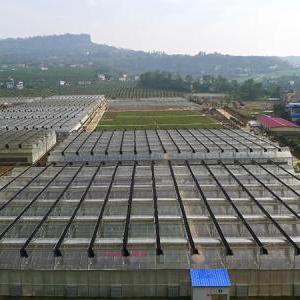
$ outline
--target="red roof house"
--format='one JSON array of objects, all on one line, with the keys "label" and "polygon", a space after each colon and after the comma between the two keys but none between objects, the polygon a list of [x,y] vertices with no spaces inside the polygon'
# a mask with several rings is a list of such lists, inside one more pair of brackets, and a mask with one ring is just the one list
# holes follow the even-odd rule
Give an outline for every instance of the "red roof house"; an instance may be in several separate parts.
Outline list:
[{"label": "red roof house", "polygon": [[267,115],[263,115],[258,117],[258,120],[261,125],[266,129],[270,131],[277,132],[285,132],[292,133],[299,132],[300,134],[300,128],[297,124],[285,119],[277,117],[272,117]]}]

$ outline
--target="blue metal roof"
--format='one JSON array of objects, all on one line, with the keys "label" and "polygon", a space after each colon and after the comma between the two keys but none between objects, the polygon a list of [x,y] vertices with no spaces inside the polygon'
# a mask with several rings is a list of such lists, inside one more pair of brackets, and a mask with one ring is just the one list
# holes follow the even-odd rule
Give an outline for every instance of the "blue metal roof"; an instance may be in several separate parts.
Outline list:
[{"label": "blue metal roof", "polygon": [[300,107],[300,103],[291,102],[293,103],[288,103],[286,106],[287,108]]},{"label": "blue metal roof", "polygon": [[191,269],[190,272],[192,287],[230,287],[231,285],[230,277],[227,269]]}]

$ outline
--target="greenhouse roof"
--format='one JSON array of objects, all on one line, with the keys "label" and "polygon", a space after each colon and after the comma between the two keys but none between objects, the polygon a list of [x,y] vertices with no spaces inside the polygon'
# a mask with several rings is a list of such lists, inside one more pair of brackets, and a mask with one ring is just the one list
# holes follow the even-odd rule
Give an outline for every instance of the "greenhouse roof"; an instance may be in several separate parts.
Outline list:
[{"label": "greenhouse roof", "polygon": [[1,110],[0,123],[0,128],[6,130],[15,129],[19,130],[42,129],[53,129],[57,132],[68,133],[80,129],[82,126],[100,105],[104,104],[104,96],[98,95],[90,96],[86,96],[58,96],[36,100],[28,103],[24,103],[19,105],[5,108]]},{"label": "greenhouse roof", "polygon": [[119,131],[83,132],[73,134],[51,152],[49,159],[52,162],[61,162],[65,161],[78,162],[90,161],[143,160],[153,160],[180,159],[184,160],[191,159],[205,159],[209,160],[214,159],[278,159],[282,161],[286,161],[292,158],[289,148],[282,148],[266,139],[255,136],[242,130],[201,130],[193,129],[185,130],[176,129],[174,130],[145,130]]},{"label": "greenhouse roof", "polygon": [[[0,177],[0,267],[7,264],[6,258],[7,252],[14,253],[16,262],[23,257],[35,261],[42,252],[51,260],[51,269],[55,263],[55,257],[65,257],[67,265],[70,254],[79,252],[82,261],[77,268],[86,268],[87,259],[100,258],[102,268],[108,261],[104,258],[131,257],[132,262],[145,256],[152,261],[156,255],[166,254],[164,260],[178,252],[178,259],[170,261],[171,267],[186,267],[193,263],[187,259],[198,255],[203,256],[209,266],[219,266],[226,265],[233,268],[249,268],[249,263],[240,264],[241,259],[247,259],[258,268],[267,265],[268,258],[256,260],[255,256],[257,251],[268,257],[284,255],[285,265],[287,257],[294,267],[298,266],[294,261],[299,253],[300,229],[299,211],[300,179],[289,166],[275,162],[261,163],[234,163],[176,162],[164,162],[125,162],[71,165],[65,163],[43,167],[16,168],[12,172]],[[146,260],[142,263],[151,268],[152,262]],[[215,255],[211,256],[211,251],[217,251]]]}]

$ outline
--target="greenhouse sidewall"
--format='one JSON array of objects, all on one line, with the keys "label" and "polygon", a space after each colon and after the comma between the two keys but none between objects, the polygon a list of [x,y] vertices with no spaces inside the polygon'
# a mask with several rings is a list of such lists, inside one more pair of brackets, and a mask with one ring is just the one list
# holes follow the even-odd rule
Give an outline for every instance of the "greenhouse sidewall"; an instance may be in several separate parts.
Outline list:
[{"label": "greenhouse sidewall", "polygon": [[[0,295],[21,296],[41,296],[74,297],[145,297],[184,297],[191,296],[191,286],[189,270],[140,270],[136,271],[106,270],[86,270],[82,271],[56,270],[49,271],[37,270],[2,270],[0,273]],[[271,295],[284,296],[293,296],[295,288],[300,284],[300,270],[229,270],[232,284],[230,291],[231,296],[237,296],[239,286],[247,287],[248,296],[267,296]]]}]

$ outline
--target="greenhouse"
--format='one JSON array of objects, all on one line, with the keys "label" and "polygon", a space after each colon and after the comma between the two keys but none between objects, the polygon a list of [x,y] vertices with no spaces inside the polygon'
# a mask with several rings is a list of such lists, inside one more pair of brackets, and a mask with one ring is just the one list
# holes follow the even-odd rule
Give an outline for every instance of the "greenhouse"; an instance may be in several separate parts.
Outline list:
[{"label": "greenhouse", "polygon": [[34,163],[37,161],[52,149],[52,148],[56,143],[56,135],[54,130],[47,130],[43,129],[38,131],[34,130],[0,130],[0,163],[9,164],[17,164],[15,163],[30,164]]},{"label": "greenhouse", "polygon": [[[0,161],[6,167],[0,178],[0,295],[16,296],[107,297],[187,297],[192,295],[190,269],[205,274],[224,269],[232,285],[227,291],[232,296],[300,296],[300,177],[293,168],[293,158],[289,149],[267,139],[240,129],[168,129],[85,131],[93,130],[106,107],[107,102],[103,96],[84,95],[80,96],[56,96],[45,98],[11,100],[12,105],[4,105],[1,110],[0,123]],[[171,99],[109,100],[109,110],[192,110],[200,107],[182,98]],[[9,164],[16,165],[12,170]]]},{"label": "greenhouse", "polygon": [[173,130],[148,130],[116,131],[87,132],[75,133],[70,136],[50,153],[49,162],[64,162],[104,161],[161,160],[170,159],[174,160],[199,159],[211,160],[222,159],[232,160],[233,159],[273,159],[279,161],[291,162],[292,157],[288,148],[282,148],[266,139],[256,136],[242,130],[236,130],[230,129],[224,130],[194,129],[188,130],[177,129]]},{"label": "greenhouse", "polygon": [[57,134],[68,134],[81,128],[84,123],[87,122],[96,109],[100,107],[104,102],[104,96],[56,96],[54,97],[37,100],[30,103],[21,104],[16,106],[9,107],[2,109],[0,119],[0,128],[8,130],[13,129],[19,130],[42,129],[54,129]]},{"label": "greenhouse", "polygon": [[39,167],[15,168],[12,173],[1,177],[0,236],[1,249],[0,256],[1,278],[0,295],[89,296],[100,297],[129,296],[190,296],[189,268],[228,268],[233,285],[232,295],[236,294],[240,285],[246,286],[249,295],[266,295],[271,292],[292,295],[300,274],[300,226],[299,213],[300,179],[289,165],[275,161],[244,163],[238,161],[209,163],[202,160],[189,161],[133,162],[117,162],[73,165],[68,163]]},{"label": "greenhouse", "polygon": [[41,100],[43,98],[39,97],[1,97],[0,100],[0,105],[8,105],[6,106],[17,105],[27,103],[31,103],[35,101]]},{"label": "greenhouse", "polygon": [[134,100],[132,99],[120,99],[108,100],[108,106],[111,111],[115,110],[120,111],[120,110],[131,111],[155,110],[199,110],[199,106],[190,101],[185,98],[179,97],[174,97],[170,98],[152,98],[142,99],[144,98]]}]

